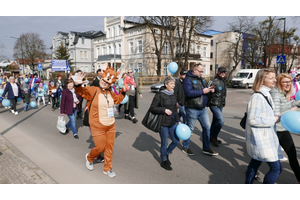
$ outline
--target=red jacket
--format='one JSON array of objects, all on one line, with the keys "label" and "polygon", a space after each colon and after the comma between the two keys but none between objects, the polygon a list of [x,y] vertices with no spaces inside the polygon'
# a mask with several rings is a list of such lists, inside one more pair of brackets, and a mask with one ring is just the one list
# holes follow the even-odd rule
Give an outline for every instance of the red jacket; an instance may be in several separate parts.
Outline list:
[{"label": "red jacket", "polygon": [[[73,96],[71,91],[67,88],[68,89],[63,90],[61,100],[60,110],[61,114],[65,114],[72,115],[73,111]],[[79,101],[81,101],[82,98],[75,92],[76,96]],[[76,104],[77,112],[79,112],[78,104]]]}]

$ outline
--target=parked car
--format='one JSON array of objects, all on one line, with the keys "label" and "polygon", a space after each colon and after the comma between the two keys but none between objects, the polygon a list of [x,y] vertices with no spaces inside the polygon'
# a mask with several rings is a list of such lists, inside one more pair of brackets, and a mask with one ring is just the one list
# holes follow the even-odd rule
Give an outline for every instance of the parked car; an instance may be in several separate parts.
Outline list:
[{"label": "parked car", "polygon": [[[155,92],[159,92],[160,89],[163,85],[164,87],[164,80],[163,80],[158,83],[151,85],[151,87],[150,87],[152,92],[157,93]],[[179,78],[175,78],[176,82]]]},{"label": "parked car", "polygon": [[164,87],[164,80],[163,80],[158,83],[151,85],[150,89],[151,87],[151,92],[155,92],[153,93],[159,92],[160,89],[163,85]]}]

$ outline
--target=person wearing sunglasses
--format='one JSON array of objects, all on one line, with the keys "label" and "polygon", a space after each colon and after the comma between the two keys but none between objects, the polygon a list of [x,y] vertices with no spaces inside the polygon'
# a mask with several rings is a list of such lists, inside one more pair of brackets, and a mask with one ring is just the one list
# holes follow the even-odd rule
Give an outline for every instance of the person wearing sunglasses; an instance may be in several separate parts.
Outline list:
[{"label": "person wearing sunglasses", "polygon": [[222,111],[225,106],[225,105],[227,90],[225,79],[226,72],[226,68],[224,67],[219,67],[215,79],[211,80],[208,84],[208,86],[212,86],[216,87],[214,93],[210,93],[209,103],[208,104],[210,109],[213,114],[213,117],[212,122],[210,128],[210,141],[215,147],[219,147],[219,143],[220,145],[222,141],[217,139],[220,131],[222,127],[224,124],[224,118],[222,112]]}]

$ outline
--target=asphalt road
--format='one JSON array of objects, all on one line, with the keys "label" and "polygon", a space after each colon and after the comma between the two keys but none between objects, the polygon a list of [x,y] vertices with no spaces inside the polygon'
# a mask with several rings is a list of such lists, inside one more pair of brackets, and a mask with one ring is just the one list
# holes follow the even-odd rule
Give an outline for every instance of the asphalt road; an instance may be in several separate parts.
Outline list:
[{"label": "asphalt road", "polygon": [[[195,156],[188,156],[183,153],[180,143],[170,156],[173,170],[167,171],[160,167],[160,139],[159,135],[145,128],[141,123],[143,117],[149,107],[154,95],[148,88],[143,88],[143,98],[140,102],[140,107],[135,112],[139,121],[135,124],[123,118],[123,113],[116,114],[116,137],[113,158],[113,171],[118,175],[112,179],[103,174],[103,164],[94,162],[94,171],[89,171],[85,165],[85,156],[94,145],[89,129],[83,126],[81,120],[77,120],[79,140],[74,139],[71,132],[66,135],[61,135],[56,128],[57,117],[59,116],[59,110],[52,111],[50,105],[33,109],[23,112],[23,103],[18,103],[19,115],[16,116],[0,106],[0,133],[32,161],[59,183],[66,184],[76,183],[83,184],[89,183],[112,184],[209,184],[244,184],[245,171],[250,158],[246,152],[244,136],[244,130],[239,126],[239,122],[245,111],[247,102],[252,92],[252,89],[228,89],[227,104],[223,111],[225,118],[225,123],[219,136],[223,144],[218,148],[212,146],[212,149],[218,152],[219,156],[212,157],[202,154],[201,127],[198,121],[191,139],[190,149],[195,152]],[[282,162],[283,171],[276,183],[281,184],[293,184],[297,183],[296,179],[287,162]],[[253,183],[262,183],[263,176],[268,170],[267,164],[263,163],[259,170],[261,179]],[[298,135],[292,134],[297,149],[298,157],[300,153],[300,139]],[[212,112],[208,111],[210,116]]]}]

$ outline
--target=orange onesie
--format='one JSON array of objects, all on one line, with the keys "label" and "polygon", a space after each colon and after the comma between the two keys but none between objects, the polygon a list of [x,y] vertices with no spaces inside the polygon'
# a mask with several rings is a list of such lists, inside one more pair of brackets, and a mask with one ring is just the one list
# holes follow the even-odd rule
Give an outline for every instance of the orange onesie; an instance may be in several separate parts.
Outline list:
[{"label": "orange onesie", "polygon": [[106,89],[101,89],[103,88],[93,86],[89,87],[75,87],[75,91],[82,97],[86,99],[87,101],[91,101],[96,91],[97,91],[90,108],[89,113],[89,122],[93,139],[96,146],[92,149],[87,157],[88,160],[91,164],[104,150],[104,159],[105,157],[104,166],[104,171],[106,172],[112,169],[112,162],[113,150],[115,138],[116,129],[115,128],[115,119],[114,115],[109,112],[108,108],[113,109],[114,104],[120,104],[125,96],[121,93],[117,96],[110,88]]}]

